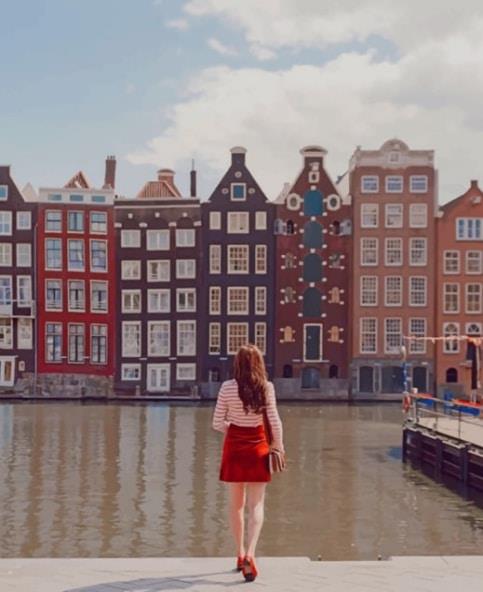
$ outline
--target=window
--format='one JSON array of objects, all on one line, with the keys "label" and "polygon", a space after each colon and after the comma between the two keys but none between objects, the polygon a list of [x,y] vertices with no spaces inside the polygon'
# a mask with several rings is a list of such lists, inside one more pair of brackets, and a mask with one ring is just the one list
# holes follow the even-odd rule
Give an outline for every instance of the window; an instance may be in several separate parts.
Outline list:
[{"label": "window", "polygon": [[402,341],[402,324],[401,319],[397,318],[384,318],[385,332],[385,354],[399,354],[401,349]]},{"label": "window", "polygon": [[361,239],[361,266],[377,266],[378,262],[378,238],[371,238],[365,237]]},{"label": "window", "polygon": [[159,230],[147,230],[147,251],[158,250],[169,250],[170,246],[170,233],[169,229],[163,229]]},{"label": "window", "polygon": [[150,392],[168,392],[170,387],[170,364],[147,364],[147,390]]},{"label": "window", "polygon": [[285,264],[285,268],[288,269],[294,269],[296,266],[296,256],[291,253],[286,253],[284,257]]},{"label": "window", "polygon": [[58,323],[47,323],[45,331],[46,339],[46,362],[62,362],[62,324]]},{"label": "window", "polygon": [[176,369],[176,376],[177,380],[184,381],[192,381],[196,379],[196,364],[191,364],[193,363],[188,364],[184,363],[185,364],[177,364]]},{"label": "window", "polygon": [[425,266],[427,263],[427,238],[410,238],[410,266]]},{"label": "window", "polygon": [[255,274],[263,274],[267,273],[267,245],[255,245]]},{"label": "window", "polygon": [[228,245],[228,273],[235,274],[249,274],[249,249],[248,245]]},{"label": "window", "polygon": [[170,289],[148,289],[148,313],[169,313],[171,308],[170,305]]},{"label": "window", "polygon": [[60,232],[62,229],[62,213],[59,209],[54,211],[45,211],[45,227],[46,231],[55,232]]},{"label": "window", "polygon": [[68,305],[69,311],[85,311],[85,294],[84,281],[80,280],[71,280],[68,282],[69,306]]},{"label": "window", "polygon": [[231,199],[234,200],[245,200],[246,198],[246,184],[242,183],[232,183],[231,186]]},{"label": "window", "polygon": [[148,324],[148,356],[170,356],[170,321],[150,321]]},{"label": "window", "polygon": [[255,229],[258,230],[266,230],[267,228],[267,213],[264,211],[256,211],[255,214]]},{"label": "window", "polygon": [[30,230],[31,228],[31,212],[25,211],[17,211],[16,216],[16,222],[17,230]]},{"label": "window", "polygon": [[90,232],[100,234],[107,234],[107,213],[105,212],[94,211],[90,213]]},{"label": "window", "polygon": [[402,228],[403,224],[403,204],[386,204],[385,209],[385,228]]},{"label": "window", "polygon": [[361,193],[377,193],[379,190],[379,180],[378,176],[370,176],[366,175],[361,177]]},{"label": "window", "polygon": [[195,229],[176,229],[176,247],[195,247]]},{"label": "window", "polygon": [[130,229],[126,230],[121,230],[121,247],[126,248],[137,248],[141,246],[141,234],[140,230],[134,229]]},{"label": "window", "polygon": [[0,243],[0,266],[5,267],[3,266],[8,266],[8,267],[12,266],[12,245],[9,243]]},{"label": "window", "polygon": [[221,245],[209,245],[209,254],[210,274],[217,274],[221,273]]},{"label": "window", "polygon": [[192,356],[196,355],[196,321],[177,321],[177,356],[181,355]]},{"label": "window", "polygon": [[228,212],[227,217],[227,230],[229,234],[245,234],[249,233],[249,212]]},{"label": "window", "polygon": [[402,306],[402,277],[398,276],[385,276],[385,306]]},{"label": "window", "polygon": [[12,320],[13,319],[0,318],[0,348],[7,349],[11,349],[13,346]]},{"label": "window", "polygon": [[378,226],[379,204],[361,204],[361,228],[377,228]]},{"label": "window", "polygon": [[56,239],[46,238],[45,241],[45,247],[46,269],[53,270],[60,270],[62,267],[62,248],[61,239]]},{"label": "window", "polygon": [[107,312],[108,308],[108,286],[107,282],[97,281],[91,281],[91,312]]},{"label": "window", "polygon": [[459,340],[456,338],[459,334],[459,323],[443,323],[443,334],[445,338],[443,348],[444,353],[459,353]]},{"label": "window", "polygon": [[221,287],[211,286],[209,289],[209,314],[221,314]]},{"label": "window", "polygon": [[428,212],[426,204],[410,204],[409,211],[409,223],[411,228],[426,228],[428,223]]},{"label": "window", "polygon": [[211,211],[209,215],[209,228],[212,230],[221,230],[221,212],[217,211]]},{"label": "window", "polygon": [[70,239],[68,242],[68,269],[74,271],[80,271],[84,270],[85,266],[84,257],[84,240],[74,240]]},{"label": "window", "polygon": [[123,280],[136,280],[141,278],[141,262],[134,260],[125,260],[121,262],[121,276]]},{"label": "window", "polygon": [[377,349],[377,319],[373,318],[364,317],[360,319],[360,354],[367,354],[376,353]]},{"label": "window", "polygon": [[377,305],[378,301],[378,280],[377,276],[361,276],[360,281],[360,302],[361,306],[373,306]]},{"label": "window", "polygon": [[12,303],[12,280],[11,276],[0,276],[0,306],[10,306]]},{"label": "window", "polygon": [[482,251],[466,251],[466,274],[482,274]]},{"label": "window", "polygon": [[6,185],[0,185],[0,200],[4,201],[8,199],[8,186]]},{"label": "window", "polygon": [[221,344],[221,327],[220,323],[209,323],[209,354],[212,355],[220,354]]},{"label": "window", "polygon": [[480,283],[466,283],[466,313],[470,314],[481,313],[482,311],[482,292]]},{"label": "window", "polygon": [[107,325],[92,324],[91,327],[91,363],[96,364],[107,364]]},{"label": "window", "polygon": [[122,364],[121,368],[122,378],[123,381],[139,381],[141,378],[141,364]]},{"label": "window", "polygon": [[456,218],[456,232],[457,240],[483,240],[482,229],[482,218]]},{"label": "window", "polygon": [[85,339],[85,330],[83,324],[69,324],[68,331],[69,344],[68,353],[68,359],[70,363],[84,363]]},{"label": "window", "polygon": [[460,270],[460,253],[457,251],[451,251],[447,250],[449,251],[444,251],[444,274],[458,274]]},{"label": "window", "polygon": [[427,306],[427,277],[409,277],[409,306]]},{"label": "window", "polygon": [[122,357],[141,357],[141,326],[139,321],[124,321],[122,324]]},{"label": "window", "polygon": [[398,175],[390,175],[385,177],[385,189],[387,193],[402,193],[403,189],[403,177]]},{"label": "window", "polygon": [[32,349],[33,345],[33,332],[32,319],[28,318],[19,318],[17,324],[17,329],[18,349]]},{"label": "window", "polygon": [[444,295],[444,313],[459,313],[459,284],[455,283],[444,283],[443,287]]},{"label": "window", "polygon": [[62,310],[62,285],[61,280],[46,280],[45,284],[46,296],[46,310],[52,311],[57,310]]},{"label": "window", "polygon": [[478,322],[472,322],[470,323],[466,323],[465,327],[465,331],[466,335],[471,336],[469,335],[481,336],[482,334],[482,324]]},{"label": "window", "polygon": [[248,323],[227,323],[227,354],[233,355],[237,353],[241,346],[248,344]]},{"label": "window", "polygon": [[141,312],[141,290],[122,290],[122,313],[137,313]]},{"label": "window", "polygon": [[397,266],[402,265],[402,238],[385,238],[385,266]]},{"label": "window", "polygon": [[196,259],[176,259],[176,278],[181,279],[192,279],[196,277]]},{"label": "window", "polygon": [[[409,321],[409,335],[413,337],[417,337],[421,338],[426,336],[426,318],[410,318]],[[426,353],[426,341],[423,339],[413,339],[409,341],[409,352],[415,354],[422,354]]]},{"label": "window", "polygon": [[411,193],[426,193],[428,190],[428,177],[425,175],[410,175],[410,189]]},{"label": "window", "polygon": [[165,282],[170,280],[170,260],[147,260],[147,282]]},{"label": "window", "polygon": [[84,212],[80,211],[68,211],[68,228],[69,232],[84,232]]},{"label": "window", "polygon": [[257,322],[255,325],[255,344],[260,350],[262,354],[266,354],[266,323]]},{"label": "window", "polygon": [[0,235],[6,236],[8,235],[12,235],[12,212],[6,211],[0,211]]},{"label": "window", "polygon": [[32,307],[32,283],[31,276],[17,276],[17,303],[18,307]]},{"label": "window", "polygon": [[107,271],[107,242],[103,240],[91,240],[91,271],[102,272]]},{"label": "window", "polygon": [[266,287],[258,286],[255,289],[255,315],[266,315],[266,296],[267,292]]},{"label": "window", "polygon": [[196,289],[177,289],[177,312],[196,312]]},{"label": "window", "polygon": [[245,315],[249,313],[249,291],[248,287],[228,287],[228,301],[227,314],[234,315]]}]

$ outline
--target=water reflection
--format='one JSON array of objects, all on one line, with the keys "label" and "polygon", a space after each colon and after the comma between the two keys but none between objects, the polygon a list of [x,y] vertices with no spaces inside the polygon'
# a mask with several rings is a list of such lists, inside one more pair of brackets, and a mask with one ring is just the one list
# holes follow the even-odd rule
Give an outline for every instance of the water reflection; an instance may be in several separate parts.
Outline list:
[{"label": "water reflection", "polygon": [[[221,436],[211,430],[212,407],[175,405],[115,406],[58,404],[0,405],[0,556],[177,556],[230,555],[233,551],[226,521],[226,491],[218,476]],[[275,477],[268,492],[266,519],[259,550],[262,555],[320,555],[326,559],[363,559],[402,554],[476,554],[483,546],[483,510],[400,463],[400,409],[393,406],[303,406],[281,406],[289,458],[289,474]]]}]

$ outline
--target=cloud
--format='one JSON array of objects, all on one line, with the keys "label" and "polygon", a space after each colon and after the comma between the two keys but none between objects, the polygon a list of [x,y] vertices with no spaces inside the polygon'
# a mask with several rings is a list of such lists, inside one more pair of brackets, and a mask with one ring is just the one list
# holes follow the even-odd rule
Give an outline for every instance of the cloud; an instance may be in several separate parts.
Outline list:
[{"label": "cloud", "polygon": [[187,20],[185,19],[172,19],[165,22],[166,27],[174,29],[181,31],[185,31],[189,28],[189,24]]},{"label": "cloud", "polygon": [[276,53],[272,50],[257,44],[251,44],[250,47],[250,52],[260,61],[265,61],[273,59],[276,57]]},{"label": "cloud", "polygon": [[207,43],[209,47],[221,55],[228,56],[235,56],[239,53],[235,49],[228,46],[224,44],[216,38],[212,37],[208,39]]}]

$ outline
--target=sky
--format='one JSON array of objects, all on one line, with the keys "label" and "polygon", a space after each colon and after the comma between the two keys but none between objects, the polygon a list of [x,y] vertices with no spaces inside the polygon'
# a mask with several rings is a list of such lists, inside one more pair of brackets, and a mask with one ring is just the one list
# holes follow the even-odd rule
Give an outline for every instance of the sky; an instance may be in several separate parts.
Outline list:
[{"label": "sky", "polygon": [[462,0],[458,3],[424,0],[177,0],[0,0],[2,27],[0,38],[0,164],[9,164],[19,187],[30,181],[35,187],[62,185],[81,168],[94,185],[102,185],[105,155],[117,155],[117,192],[131,198],[162,167],[174,167],[181,192],[188,193],[190,162],[195,158],[200,198],[206,199],[230,163],[229,149],[236,144],[247,147],[247,164],[269,198],[274,200],[286,181],[292,181],[301,168],[300,147],[316,143],[328,150],[326,166],[333,179],[345,171],[354,148],[378,149],[387,138],[398,137],[415,149],[434,149],[439,176],[439,199],[442,204],[465,191],[471,179],[483,179],[483,3],[479,0]]}]

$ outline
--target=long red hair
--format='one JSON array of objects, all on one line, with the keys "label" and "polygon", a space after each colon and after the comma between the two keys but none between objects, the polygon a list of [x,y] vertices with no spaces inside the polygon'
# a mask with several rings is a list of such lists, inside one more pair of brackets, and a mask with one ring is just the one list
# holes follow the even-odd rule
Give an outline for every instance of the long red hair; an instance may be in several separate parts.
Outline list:
[{"label": "long red hair", "polygon": [[267,390],[267,374],[263,357],[261,352],[258,347],[252,344],[248,344],[241,347],[234,358],[234,378],[237,382],[239,395],[242,401],[245,413],[248,413],[249,409],[253,410],[257,414],[261,413],[266,404]]}]

